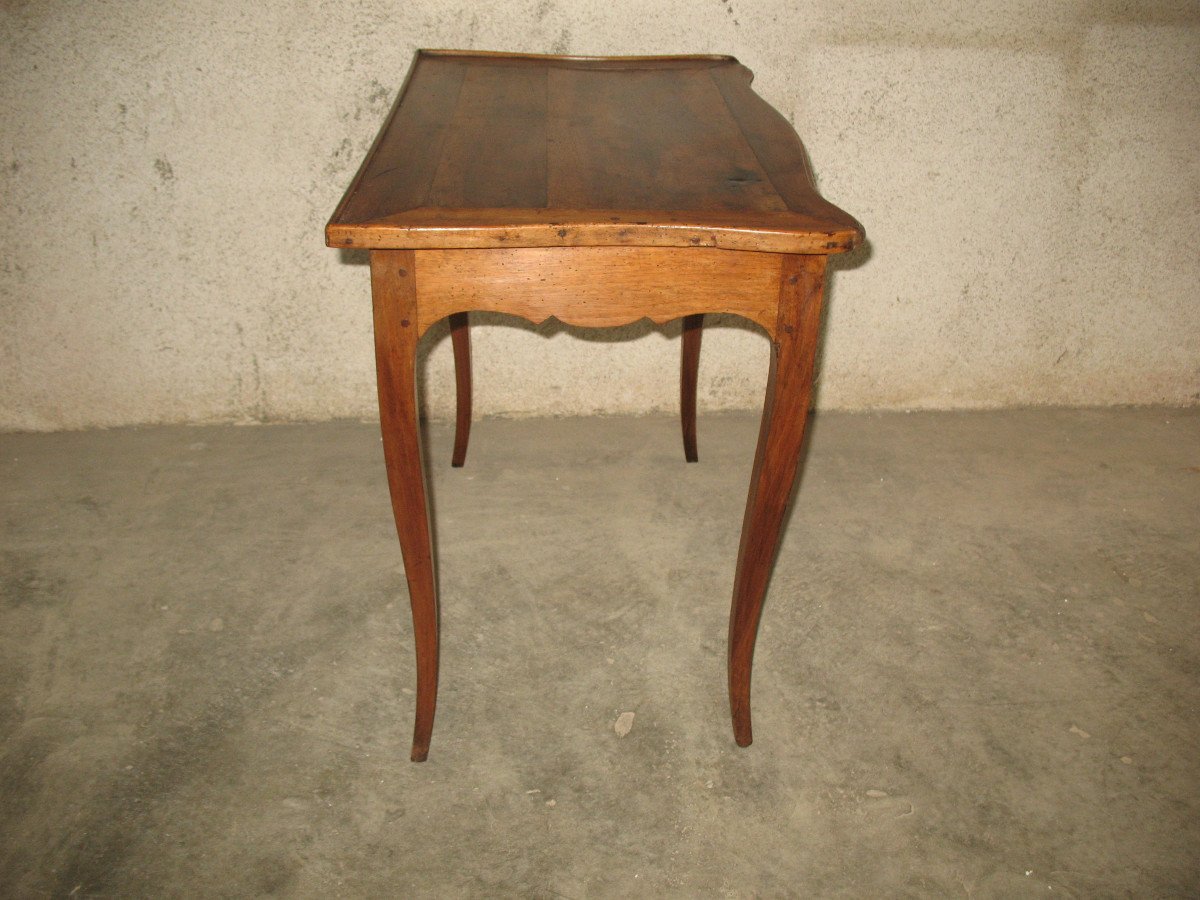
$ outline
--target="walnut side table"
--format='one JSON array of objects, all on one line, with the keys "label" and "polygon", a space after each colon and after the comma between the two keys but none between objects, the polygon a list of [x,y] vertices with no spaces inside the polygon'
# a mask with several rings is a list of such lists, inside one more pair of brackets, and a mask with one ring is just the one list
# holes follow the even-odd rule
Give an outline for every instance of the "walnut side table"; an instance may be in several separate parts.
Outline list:
[{"label": "walnut side table", "polygon": [[615,326],[647,318],[659,324],[683,317],[681,400],[685,458],[696,461],[696,383],[703,313],[734,313],[757,323],[772,340],[769,380],[736,567],[729,633],[728,687],[736,743],[751,744],[750,671],[759,618],[797,468],[809,405],[828,255],[856,247],[863,233],[855,219],[818,196],[802,145],[785,119],[750,89],[751,72],[729,56],[589,58],[419,50],[392,111],[325,230],[329,247],[369,249],[380,412],[388,482],[410,595],[417,659],[417,695],[412,760],[426,759],[435,715],[439,651],[439,619],[415,386],[417,342],[432,324],[448,316],[455,359],[458,411],[452,465],[464,464],[471,418],[469,311],[502,311],[539,323],[551,317],[578,326]]}]

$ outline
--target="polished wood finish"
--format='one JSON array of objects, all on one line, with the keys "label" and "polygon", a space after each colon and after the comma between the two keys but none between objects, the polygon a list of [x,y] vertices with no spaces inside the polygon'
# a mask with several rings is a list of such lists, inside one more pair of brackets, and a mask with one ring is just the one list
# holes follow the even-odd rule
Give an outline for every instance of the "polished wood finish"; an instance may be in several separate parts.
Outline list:
[{"label": "polished wood finish", "polygon": [[572,325],[598,327],[622,325],[645,318],[661,324],[683,316],[719,309],[746,317],[773,335],[776,322],[776,287],[785,255],[696,248],[684,254],[670,248],[617,247],[431,250],[418,252],[416,263],[421,293],[418,314],[419,334],[449,315],[470,310],[504,312],[539,323],[551,317]]},{"label": "polished wood finish", "polygon": [[696,420],[697,383],[702,334],[703,314],[692,314],[684,317],[682,327],[682,342],[680,391],[681,424],[686,462],[698,462]]},{"label": "polished wood finish", "polygon": [[371,253],[371,276],[378,389],[385,462],[392,503],[408,583],[417,657],[417,694],[412,761],[423,761],[428,753],[436,705],[439,651],[439,614],[419,428],[415,373],[417,327],[414,252],[406,250],[390,250]]},{"label": "polished wood finish", "polygon": [[817,348],[827,255],[855,247],[863,235],[857,221],[818,195],[803,148],[788,122],[750,89],[751,73],[729,56],[586,58],[421,50],[375,143],[326,228],[328,245],[370,249],[384,457],[412,605],[417,661],[417,704],[412,759],[427,757],[436,704],[439,644],[438,609],[415,389],[416,342],[433,324],[448,316],[454,350],[458,407],[453,466],[465,461],[471,417],[470,311],[489,311],[592,327],[683,318],[680,397],[685,459],[696,461],[696,387],[704,314],[733,313],[759,325],[771,341],[770,376],[739,549],[730,619],[728,671],[730,705],[737,744],[751,743],[750,678],[756,632],[800,460]]},{"label": "polished wood finish", "polygon": [[731,610],[728,666],[729,694],[736,742],[742,747],[751,744],[750,681],[753,652],[765,594],[796,475],[809,409],[815,357],[818,342],[826,260],[825,256],[791,256],[786,259],[779,287],[779,320],[772,346],[766,397],[740,543]]},{"label": "polished wood finish", "polygon": [[456,426],[452,462],[452,467],[463,467],[465,460],[469,439],[472,416],[472,376],[468,312],[451,313],[449,319],[455,367],[456,385]]},{"label": "polished wood finish", "polygon": [[380,135],[326,230],[330,246],[365,248],[569,247],[602,245],[708,247],[788,253],[828,253],[849,250],[862,238],[858,222],[817,194],[802,145],[787,121],[751,90],[752,73],[733,58],[716,56],[619,59],[497,55],[421,51]]}]

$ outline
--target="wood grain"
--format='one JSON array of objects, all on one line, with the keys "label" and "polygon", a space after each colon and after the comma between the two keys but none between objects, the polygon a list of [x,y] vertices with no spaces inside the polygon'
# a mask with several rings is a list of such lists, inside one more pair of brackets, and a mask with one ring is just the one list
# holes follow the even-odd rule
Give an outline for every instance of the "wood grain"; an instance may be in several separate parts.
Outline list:
[{"label": "wood grain", "polygon": [[428,206],[431,186],[451,126],[444,110],[455,108],[467,70],[464,64],[448,60],[435,70],[413,65],[389,115],[327,227],[327,238],[335,222],[366,222],[390,215],[395,211]]},{"label": "wood grain", "polygon": [[709,68],[706,73],[718,88],[730,114],[736,122],[774,188],[790,210],[819,219],[852,223],[859,232],[856,239],[861,239],[861,225],[818,194],[807,153],[797,134],[781,114],[752,90],[753,73],[743,65]]},{"label": "wood grain", "polygon": [[417,697],[411,760],[420,762],[427,757],[436,707],[439,651],[439,619],[429,515],[422,460],[415,378],[415,353],[417,342],[417,307],[412,250],[375,251],[371,255],[371,270],[378,391],[385,462],[395,522],[401,546],[413,620],[417,668]]},{"label": "wood grain", "polygon": [[329,225],[326,232],[329,246],[377,249],[401,246],[414,249],[623,246],[697,247],[781,253],[826,254],[850,250],[859,243],[861,235],[856,227],[831,225],[827,221],[793,212],[762,212],[750,214],[720,211],[702,212],[658,210],[479,209],[420,208],[382,218],[360,226]]},{"label": "wood grain", "polygon": [[462,208],[545,207],[547,195],[547,70],[543,67],[509,67],[499,78],[492,67],[468,66],[465,75],[425,206],[433,208]]},{"label": "wood grain", "polygon": [[825,256],[786,256],[779,283],[778,322],[773,342],[764,410],[744,518],[731,606],[728,667],[729,693],[735,740],[739,746],[748,746],[752,740],[750,701],[751,669],[759,621],[785,515],[790,503],[809,411],[815,356],[818,344],[826,262]]},{"label": "wood grain", "polygon": [[549,71],[549,198],[554,209],[637,209],[725,211],[780,211],[788,208],[774,190],[705,68],[631,71],[616,79],[610,71],[581,68],[563,68]]},{"label": "wood grain", "polygon": [[427,250],[416,252],[416,263],[420,289],[418,325],[421,334],[441,318],[464,311],[493,311],[517,315],[536,323],[554,317],[568,324],[595,327],[622,325],[644,318],[660,323],[691,314],[720,311],[744,316],[773,334],[776,323],[776,288],[783,257],[777,254],[752,253],[696,248],[685,250],[633,247],[593,247],[585,248],[528,248],[516,250]]},{"label": "wood grain", "polygon": [[396,106],[325,231],[330,246],[376,249],[591,246],[702,246],[784,253],[832,253],[850,249],[862,239],[859,223],[816,193],[802,145],[789,124],[750,90],[751,73],[731,57],[593,58],[419,51]]}]

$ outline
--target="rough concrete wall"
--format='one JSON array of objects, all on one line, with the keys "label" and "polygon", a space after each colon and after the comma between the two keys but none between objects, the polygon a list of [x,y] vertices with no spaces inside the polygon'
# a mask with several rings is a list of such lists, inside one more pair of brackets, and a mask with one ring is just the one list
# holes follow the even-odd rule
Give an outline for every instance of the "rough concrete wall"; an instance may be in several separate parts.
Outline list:
[{"label": "rough concrete wall", "polygon": [[[362,259],[322,247],[322,228],[393,98],[415,49],[422,46],[581,53],[730,52],[757,72],[756,89],[799,126],[826,195],[865,222],[870,245],[840,263],[833,281],[818,403],[827,408],[996,406],[1010,404],[1195,403],[1200,396],[1200,161],[1200,4],[991,0],[952,10],[943,4],[706,0],[533,0],[511,3],[358,0],[273,2],[9,2],[0,14],[0,123],[4,220],[0,230],[0,428],[41,429],[154,422],[372,416],[374,401],[367,272]],[[633,326],[615,334],[505,321],[476,328],[477,410],[485,414],[625,412],[672,408],[676,399],[677,329]],[[727,322],[707,332],[701,370],[701,408],[753,407],[761,401],[767,340],[755,331]],[[429,341],[427,403],[432,416],[447,416],[453,407],[449,344],[443,331]]]}]

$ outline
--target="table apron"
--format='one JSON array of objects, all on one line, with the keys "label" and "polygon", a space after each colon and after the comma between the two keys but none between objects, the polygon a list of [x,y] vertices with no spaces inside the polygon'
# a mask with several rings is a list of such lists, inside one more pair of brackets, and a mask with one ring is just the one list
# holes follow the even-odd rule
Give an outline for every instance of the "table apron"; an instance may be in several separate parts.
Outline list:
[{"label": "table apron", "polygon": [[600,327],[621,325],[647,318],[659,324],[687,315],[710,312],[730,313],[745,317],[775,337],[784,254],[702,248],[619,247],[582,247],[574,248],[436,249],[414,251],[418,336],[442,318],[457,312],[486,311],[514,314],[539,324],[552,316],[569,325]]}]

